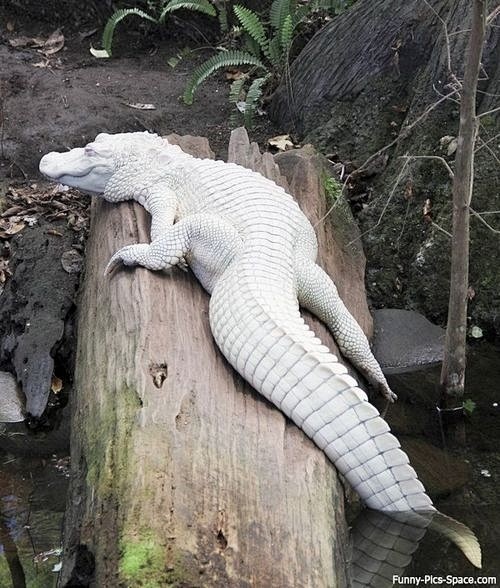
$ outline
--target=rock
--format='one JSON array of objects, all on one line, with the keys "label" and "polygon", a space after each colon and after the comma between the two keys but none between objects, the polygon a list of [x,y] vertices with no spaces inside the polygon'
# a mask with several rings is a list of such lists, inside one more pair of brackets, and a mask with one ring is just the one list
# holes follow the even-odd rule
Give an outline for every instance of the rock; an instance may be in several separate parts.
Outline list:
[{"label": "rock", "polygon": [[420,314],[416,312],[397,309],[381,309],[373,312],[374,324],[373,352],[385,374],[413,371],[427,365],[440,362],[442,358],[445,333],[443,329],[433,324]]},{"label": "rock", "polygon": [[19,422],[24,420],[23,407],[24,409],[23,403],[20,397],[16,381],[13,375],[7,372],[0,371],[0,422],[6,423]]}]

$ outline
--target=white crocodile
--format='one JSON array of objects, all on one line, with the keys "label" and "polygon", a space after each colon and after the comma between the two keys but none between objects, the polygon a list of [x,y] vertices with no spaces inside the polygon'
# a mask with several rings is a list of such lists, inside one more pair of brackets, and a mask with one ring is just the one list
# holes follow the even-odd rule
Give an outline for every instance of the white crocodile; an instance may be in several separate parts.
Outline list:
[{"label": "white crocodile", "polygon": [[[435,508],[395,436],[346,368],[312,332],[301,317],[299,307],[306,307],[324,321],[332,332],[342,352],[389,401],[395,399],[361,329],[344,305],[333,282],[316,263],[317,243],[313,228],[292,197],[273,182],[254,172],[235,164],[193,157],[156,135],[146,133],[102,134],[84,148],[76,148],[64,153],[49,152],[40,162],[40,171],[53,180],[97,194],[112,202],[135,199],[152,215],[151,243],[128,245],[113,255],[107,269],[121,262],[157,270],[187,263],[211,296],[209,314],[211,330],[218,347],[234,368],[257,390],[295,422],[326,454],[359,494],[369,508],[386,512],[434,512]],[[475,565],[480,565],[480,547],[470,531],[460,536],[453,521],[451,535]]]}]

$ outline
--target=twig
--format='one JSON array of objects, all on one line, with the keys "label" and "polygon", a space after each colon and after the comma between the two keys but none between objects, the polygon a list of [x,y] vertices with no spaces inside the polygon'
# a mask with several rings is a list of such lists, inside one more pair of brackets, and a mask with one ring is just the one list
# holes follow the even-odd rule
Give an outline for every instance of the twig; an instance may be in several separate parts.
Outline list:
[{"label": "twig", "polygon": [[477,118],[481,118],[482,117],[487,116],[494,113],[498,111],[500,111],[500,106],[498,107],[496,107],[488,111],[481,113],[477,115]]},{"label": "twig", "polygon": [[496,229],[489,224],[482,216],[484,214],[488,214],[486,213],[479,213],[477,212],[469,206],[469,209],[472,215],[479,219],[489,230],[496,234],[500,234],[500,230]]},{"label": "twig", "polygon": [[500,137],[500,133],[498,133],[486,141],[482,140],[484,139],[480,139],[481,141],[481,145],[476,149],[476,153],[481,149],[486,146],[490,143],[494,141],[498,138]]},{"label": "twig", "polygon": [[500,6],[498,6],[487,16],[486,21],[486,25],[489,25],[500,13]]},{"label": "twig", "polygon": [[447,54],[447,68],[449,73],[454,76],[451,63],[451,56],[450,41],[449,37],[447,24],[445,21],[428,1],[424,0],[424,2],[427,6],[434,14],[442,24],[445,38],[445,42]]},{"label": "twig", "polygon": [[450,238],[452,238],[452,234],[450,233],[442,227],[435,222],[431,220],[431,226],[435,227],[436,228],[440,231],[442,232]]},{"label": "twig", "polygon": [[480,146],[477,150],[481,147],[483,147],[487,149],[487,150],[498,163],[500,164],[500,160],[496,153],[493,150],[488,144],[488,142],[485,142],[478,134],[477,138],[479,142],[480,140]]},{"label": "twig", "polygon": [[399,157],[410,160],[415,159],[427,159],[439,161],[446,169],[451,180],[454,178],[454,173],[444,158],[440,156],[424,155],[405,155]]},{"label": "twig", "polygon": [[376,229],[380,224],[391,201],[401,180],[408,165],[408,160],[406,160],[403,165],[398,175],[387,200],[383,208],[375,225],[371,227],[367,230],[360,234],[359,236],[347,243],[347,247],[351,245],[362,238],[365,235]]}]

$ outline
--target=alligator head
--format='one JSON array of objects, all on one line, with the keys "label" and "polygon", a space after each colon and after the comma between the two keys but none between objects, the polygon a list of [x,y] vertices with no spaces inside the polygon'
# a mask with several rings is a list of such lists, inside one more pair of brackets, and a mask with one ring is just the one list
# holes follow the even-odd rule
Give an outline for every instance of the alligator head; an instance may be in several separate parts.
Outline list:
[{"label": "alligator head", "polygon": [[50,179],[92,194],[103,194],[109,180],[118,169],[126,165],[130,169],[138,158],[149,151],[169,144],[168,142],[154,134],[146,132],[112,134],[102,133],[97,136],[95,140],[84,147],[75,148],[63,153],[57,152],[51,152],[42,157],[39,166],[40,172]]}]

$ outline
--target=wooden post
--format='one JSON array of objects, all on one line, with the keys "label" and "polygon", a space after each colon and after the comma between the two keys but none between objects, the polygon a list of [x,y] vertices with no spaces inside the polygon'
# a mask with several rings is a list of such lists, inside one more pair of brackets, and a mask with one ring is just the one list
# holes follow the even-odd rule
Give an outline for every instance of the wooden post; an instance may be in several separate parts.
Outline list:
[{"label": "wooden post", "polygon": [[[73,473],[65,528],[63,569],[59,585],[123,586],[244,587],[347,587],[346,566],[349,550],[341,487],[334,468],[306,436],[253,390],[230,367],[215,347],[208,325],[208,297],[192,275],[175,270],[169,274],[122,268],[110,278],[102,275],[106,262],[115,250],[128,243],[148,240],[148,217],[141,207],[133,202],[114,206],[97,199],[92,206],[92,226],[88,244],[85,280],[80,305],[76,389],[73,405],[72,459]],[[177,137],[181,146],[199,156],[211,156],[206,141]],[[321,198],[318,190],[306,196],[312,200]],[[327,344],[334,345],[323,329],[321,336]],[[296,179],[288,178],[293,192]],[[310,165],[308,174],[318,173]]]}]

